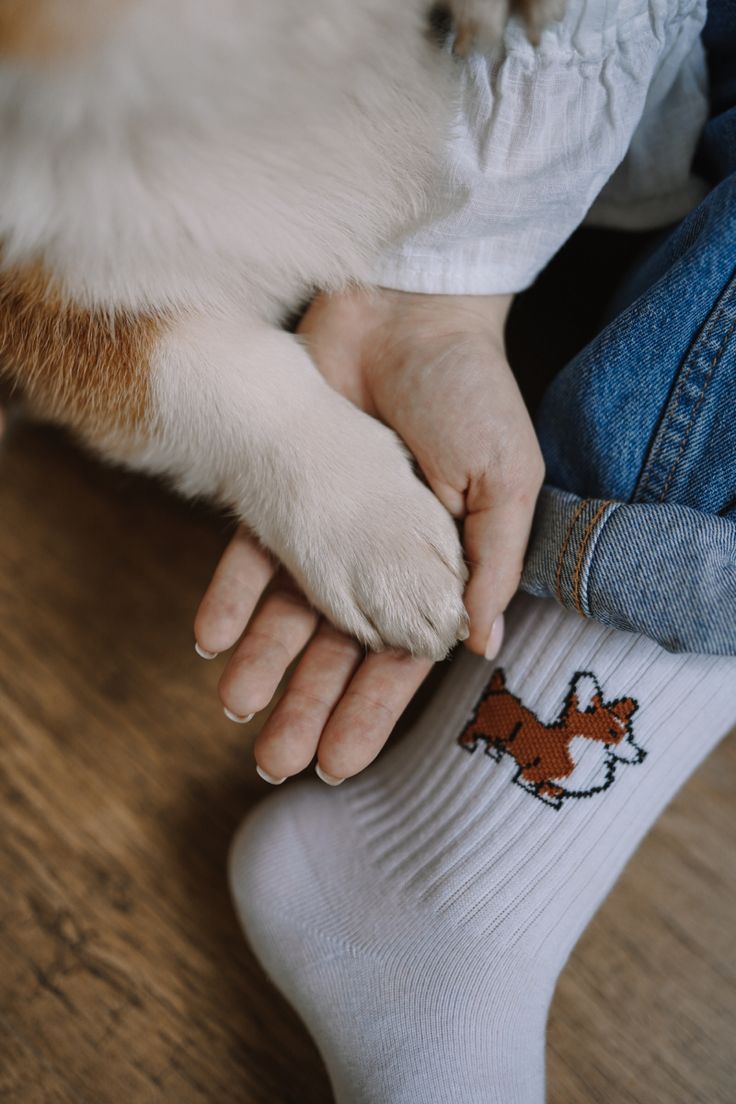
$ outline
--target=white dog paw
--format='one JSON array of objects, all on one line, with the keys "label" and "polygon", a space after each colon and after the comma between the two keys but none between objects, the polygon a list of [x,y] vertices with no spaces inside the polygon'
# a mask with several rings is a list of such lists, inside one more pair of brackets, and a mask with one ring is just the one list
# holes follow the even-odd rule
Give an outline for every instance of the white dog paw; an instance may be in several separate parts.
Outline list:
[{"label": "white dog paw", "polygon": [[456,642],[468,636],[468,621],[462,598],[467,574],[455,522],[433,493],[414,476],[408,457],[394,433],[361,414],[362,423],[342,466],[333,456],[332,471],[323,473],[324,492],[310,510],[300,510],[294,517],[295,530],[288,543],[297,555],[282,556],[312,602],[337,626],[375,650],[394,647],[438,660],[444,657]]},{"label": "white dog paw", "polygon": [[365,528],[353,530],[343,544],[341,557],[344,585],[334,604],[333,615],[348,630],[373,648],[394,647],[437,660],[444,658],[457,641],[468,635],[468,619],[462,600],[467,572],[454,522],[432,493],[412,476],[413,483],[399,498],[387,498],[382,507],[370,518],[367,514]]}]

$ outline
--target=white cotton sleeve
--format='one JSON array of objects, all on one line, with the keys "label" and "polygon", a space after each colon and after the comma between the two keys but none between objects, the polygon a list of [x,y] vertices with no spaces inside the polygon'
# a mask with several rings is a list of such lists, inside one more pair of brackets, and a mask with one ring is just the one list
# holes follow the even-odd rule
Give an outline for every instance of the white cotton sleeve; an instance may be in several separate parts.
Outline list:
[{"label": "white cotton sleeve", "polygon": [[520,26],[511,21],[498,56],[475,55],[455,65],[459,96],[451,133],[443,150],[437,207],[448,212],[428,223],[384,255],[376,274],[376,283],[401,290],[453,294],[503,294],[527,288],[584,218],[602,225],[641,229],[666,224],[683,216],[700,199],[704,187],[690,175],[693,152],[707,114],[706,68],[700,36],[706,13],[705,0],[568,0],[565,19],[547,28],[537,49],[529,44]]}]

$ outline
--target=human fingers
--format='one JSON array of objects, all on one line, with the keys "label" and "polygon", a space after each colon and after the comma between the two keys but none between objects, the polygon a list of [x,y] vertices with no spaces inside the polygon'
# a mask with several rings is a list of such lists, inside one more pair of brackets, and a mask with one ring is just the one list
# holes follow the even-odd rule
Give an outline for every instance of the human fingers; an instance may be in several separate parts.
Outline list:
[{"label": "human fingers", "polygon": [[360,772],[374,759],[385,743],[403,711],[433,666],[432,660],[389,651],[368,655],[358,669],[341,697],[322,734],[317,751],[319,777],[333,786]]},{"label": "human fingers", "polygon": [[278,704],[257,737],[254,752],[260,775],[275,785],[307,767],[313,758],[322,733],[334,708],[340,700],[364,654],[363,648],[355,641],[323,620],[299,662]]},{"label": "human fingers", "polygon": [[269,704],[288,666],[304,647],[314,632],[319,616],[286,576],[282,575],[273,590],[268,593],[259,609],[247,626],[240,641],[228,662],[219,684],[219,693],[227,716],[236,722],[244,723]]},{"label": "human fingers", "polygon": [[210,659],[230,648],[239,639],[263,592],[276,570],[276,566],[267,553],[243,527],[239,527],[224,552],[200,603],[194,622],[195,647],[201,658]]}]

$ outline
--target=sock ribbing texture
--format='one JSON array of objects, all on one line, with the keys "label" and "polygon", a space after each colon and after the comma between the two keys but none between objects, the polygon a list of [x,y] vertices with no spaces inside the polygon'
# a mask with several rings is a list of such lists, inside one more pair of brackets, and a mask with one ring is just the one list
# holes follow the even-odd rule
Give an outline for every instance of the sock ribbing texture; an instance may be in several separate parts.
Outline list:
[{"label": "sock ribbing texture", "polygon": [[246,934],[268,973],[304,1018],[327,1064],[338,1104],[537,1104],[544,1100],[544,1036],[547,1012],[557,978],[574,944],[642,837],[672,796],[736,718],[736,660],[668,654],[652,641],[583,620],[550,602],[519,596],[508,613],[506,644],[493,664],[459,652],[436,698],[406,738],[358,777],[333,790],[313,780],[289,784],[249,815],[234,842],[231,864],[233,894]]}]

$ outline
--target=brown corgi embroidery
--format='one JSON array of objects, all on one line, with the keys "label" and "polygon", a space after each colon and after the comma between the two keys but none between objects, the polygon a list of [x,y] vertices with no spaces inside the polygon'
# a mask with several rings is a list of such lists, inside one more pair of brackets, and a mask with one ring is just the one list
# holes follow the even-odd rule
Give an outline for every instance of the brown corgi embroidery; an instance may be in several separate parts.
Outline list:
[{"label": "brown corgi embroidery", "polygon": [[641,763],[647,754],[633,739],[632,718],[639,705],[634,698],[627,697],[605,702],[598,680],[591,672],[578,672],[573,676],[560,715],[551,724],[545,724],[516,697],[507,690],[503,670],[497,668],[458,741],[463,750],[473,754],[481,741],[485,744],[485,754],[499,763],[505,754],[515,761],[518,768],[512,780],[549,806],[559,810],[567,799],[590,797],[611,787],[620,764]]}]

